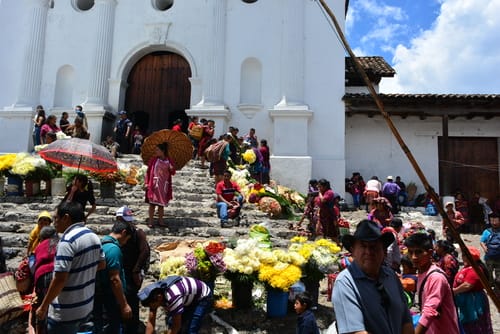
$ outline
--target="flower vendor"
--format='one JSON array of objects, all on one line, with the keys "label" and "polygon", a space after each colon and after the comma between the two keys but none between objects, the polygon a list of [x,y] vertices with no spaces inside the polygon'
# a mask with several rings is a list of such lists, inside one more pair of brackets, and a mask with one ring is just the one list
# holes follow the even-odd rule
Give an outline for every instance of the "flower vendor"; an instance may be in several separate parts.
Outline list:
[{"label": "flower vendor", "polygon": [[[239,186],[236,182],[231,181],[232,174],[228,169],[224,173],[224,179],[216,185],[217,202],[216,204],[218,217],[220,218],[221,228],[228,227],[228,219],[238,217],[244,200],[241,194],[241,190]],[[229,210],[234,210],[231,212]],[[229,213],[231,213],[231,218]]]},{"label": "flower vendor", "polygon": [[156,317],[158,307],[162,306],[168,314],[169,333],[176,334],[183,332],[198,333],[201,326],[203,318],[209,310],[212,304],[211,291],[209,287],[203,281],[190,277],[174,276],[170,276],[165,279],[151,284],[147,286],[137,294],[143,306],[149,307],[149,314],[145,332],[147,334],[153,334],[155,331]]}]

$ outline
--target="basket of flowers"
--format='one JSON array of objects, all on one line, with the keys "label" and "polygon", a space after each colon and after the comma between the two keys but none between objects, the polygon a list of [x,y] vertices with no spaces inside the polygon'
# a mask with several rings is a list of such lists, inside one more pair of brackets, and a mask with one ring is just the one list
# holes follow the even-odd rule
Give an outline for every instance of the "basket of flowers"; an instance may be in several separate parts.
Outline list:
[{"label": "basket of flowers", "polygon": [[217,275],[226,272],[226,266],[223,258],[223,254],[225,247],[222,243],[214,241],[210,241],[203,244],[198,244],[193,251],[186,254],[185,258],[187,271],[190,276],[197,278],[210,284],[214,282]]},{"label": "basket of flowers", "polygon": [[260,258],[262,254],[262,250],[258,246],[258,241],[254,239],[239,239],[235,248],[225,248],[223,255],[224,261],[226,265],[226,270],[224,274],[224,277],[231,282],[233,306],[237,308],[249,308],[253,305],[252,294],[253,285],[258,279],[258,273],[260,266]]}]

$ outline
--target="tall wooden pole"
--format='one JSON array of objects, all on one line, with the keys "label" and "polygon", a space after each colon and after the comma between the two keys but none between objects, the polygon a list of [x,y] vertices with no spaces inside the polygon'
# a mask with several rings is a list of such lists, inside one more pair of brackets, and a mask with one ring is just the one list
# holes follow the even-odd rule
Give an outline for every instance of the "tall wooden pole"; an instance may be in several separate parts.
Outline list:
[{"label": "tall wooden pole", "polygon": [[461,249],[463,255],[465,255],[478,275],[484,287],[496,306],[500,313],[500,303],[499,299],[493,291],[489,283],[488,279],[477,264],[473,259],[468,249],[457,231],[449,219],[440,201],[439,197],[434,190],[429,184],[425,176],[411,152],[402,138],[387,112],[385,110],[382,102],[358,59],[351,49],[335,16],[324,0],[318,0],[334,24],[336,31],[344,46],[351,58],[358,72],[363,79],[381,114],[389,127],[404,153],[405,153],[427,192],[436,205],[439,212],[442,217],[445,224],[455,240],[457,240]]}]

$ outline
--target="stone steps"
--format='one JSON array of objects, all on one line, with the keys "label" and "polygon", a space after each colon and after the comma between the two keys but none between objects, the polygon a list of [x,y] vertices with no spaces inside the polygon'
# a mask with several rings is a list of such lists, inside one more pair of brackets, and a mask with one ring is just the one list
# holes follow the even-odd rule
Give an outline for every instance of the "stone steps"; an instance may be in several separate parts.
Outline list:
[{"label": "stone steps", "polygon": [[[134,215],[139,227],[145,231],[152,248],[163,242],[173,241],[180,238],[227,239],[237,239],[248,235],[248,226],[237,226],[221,229],[219,220],[216,214],[214,181],[207,170],[196,167],[197,162],[190,162],[173,177],[173,199],[165,209],[164,221],[169,227],[161,227],[149,228],[146,224],[148,216],[148,206],[144,201],[144,191],[142,185],[116,184],[116,198],[100,199],[99,183],[94,183],[94,189],[97,205],[96,212],[88,218],[87,225],[100,236],[106,235],[110,232],[114,219],[115,212],[120,206],[127,205],[134,211]],[[0,235],[3,241],[4,249],[10,258],[8,264],[10,268],[16,267],[20,257],[24,256],[29,233],[34,226],[38,215],[43,209],[53,212],[58,203],[62,200],[61,196],[40,196],[31,198],[21,197],[0,197]],[[270,220],[265,213],[258,210],[255,205],[246,203],[242,210],[243,218],[241,223],[250,225],[258,223],[267,222],[272,234],[272,239],[277,246],[283,243],[283,238],[288,239],[296,233],[288,229],[289,220]],[[120,166],[135,165],[142,165],[140,157],[133,155],[127,155],[117,160]]]}]

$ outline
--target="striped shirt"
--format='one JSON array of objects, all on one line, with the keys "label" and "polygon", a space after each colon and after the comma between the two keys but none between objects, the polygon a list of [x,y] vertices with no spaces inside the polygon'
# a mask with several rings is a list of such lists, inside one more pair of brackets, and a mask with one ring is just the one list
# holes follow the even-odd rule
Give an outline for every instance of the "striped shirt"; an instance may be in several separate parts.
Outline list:
[{"label": "striped shirt", "polygon": [[64,287],[60,294],[53,300],[49,308],[48,317],[52,320],[58,322],[76,321],[85,319],[92,311],[95,288],[95,282],[97,267],[100,261],[104,259],[104,254],[101,249],[101,244],[98,236],[81,223],[76,223],[67,228],[61,238],[57,248],[54,267],[54,272],[68,272],[68,277]]},{"label": "striped shirt", "polygon": [[168,290],[164,291],[165,301],[164,307],[168,312],[170,316],[183,313],[185,307],[198,302],[202,299],[209,296],[210,292],[210,288],[202,281],[189,277],[181,277],[183,278],[171,286]]}]

